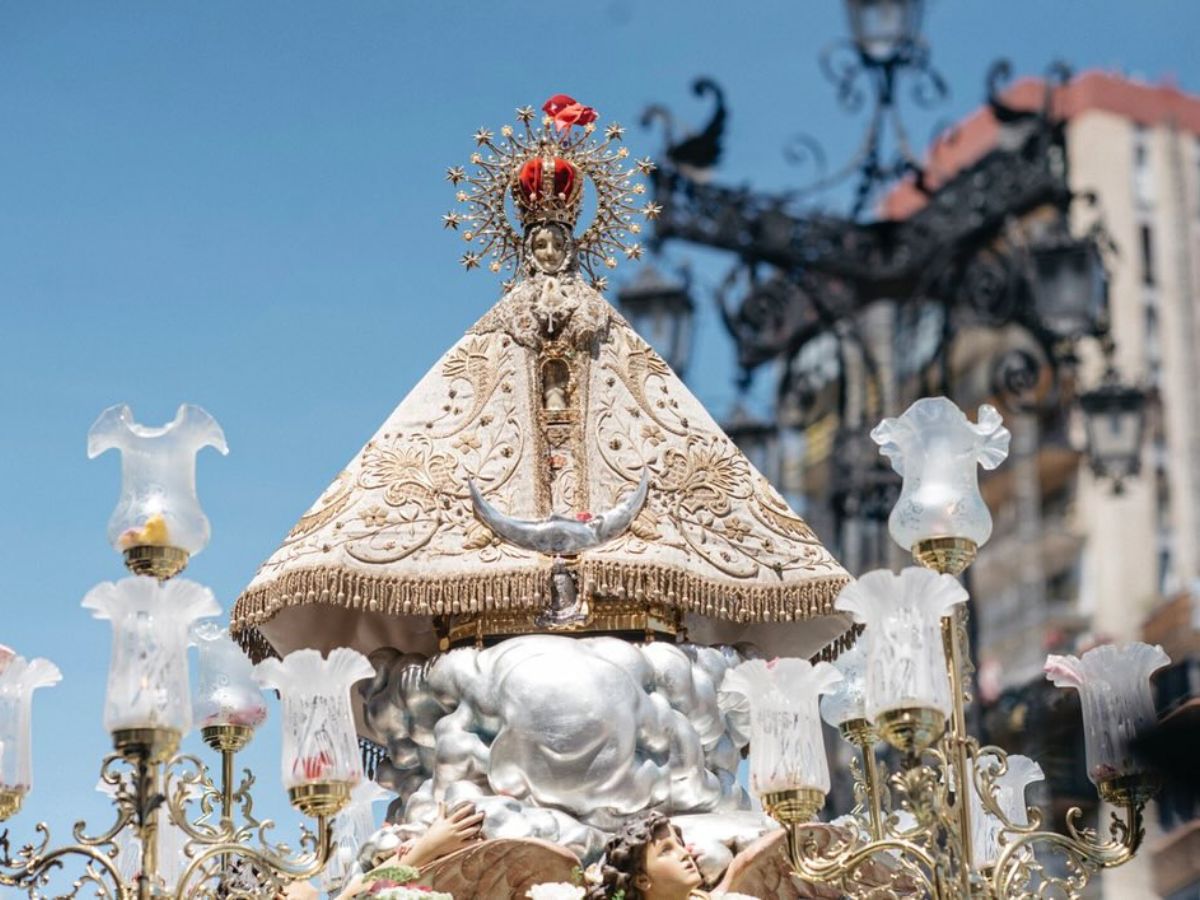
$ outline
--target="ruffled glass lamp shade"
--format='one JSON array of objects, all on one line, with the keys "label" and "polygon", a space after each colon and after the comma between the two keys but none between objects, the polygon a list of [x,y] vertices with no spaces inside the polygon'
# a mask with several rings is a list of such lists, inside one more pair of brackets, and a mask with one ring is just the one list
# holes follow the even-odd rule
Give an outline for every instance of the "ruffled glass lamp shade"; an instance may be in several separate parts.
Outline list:
[{"label": "ruffled glass lamp shade", "polygon": [[777,815],[772,808],[779,799],[799,794],[807,797],[810,804],[819,808],[830,788],[830,779],[818,708],[819,698],[841,680],[841,674],[828,662],[813,664],[801,659],[782,658],[771,661],[749,660],[727,673],[721,687],[722,693],[740,694],[749,699],[751,724],[750,775],[751,787],[772,815]]},{"label": "ruffled glass lamp shade", "polygon": [[267,707],[254,673],[253,664],[241,648],[230,638],[226,629],[211,622],[202,622],[192,627],[191,638],[198,651],[197,687],[194,698],[194,714],[198,725],[202,728],[217,726],[238,726],[253,729],[261,725],[267,714]]},{"label": "ruffled glass lamp shade", "polygon": [[61,674],[56,665],[46,659],[38,658],[29,661],[5,648],[0,648],[0,691],[0,821],[12,814],[32,785],[32,731],[31,712],[33,691],[39,688],[55,685],[61,680]]},{"label": "ruffled glass lamp shade", "polygon": [[255,667],[261,686],[279,691],[282,708],[283,749],[282,754],[282,778],[296,805],[302,809],[303,798],[315,795],[332,798],[330,804],[308,810],[314,814],[322,811],[335,814],[348,802],[351,788],[362,779],[362,768],[350,703],[350,689],[357,682],[375,675],[374,669],[363,654],[347,648],[336,648],[325,659],[314,649],[297,650],[280,659],[266,659]]},{"label": "ruffled glass lamp shade", "polygon": [[[180,405],[174,420],[162,427],[147,427],[136,422],[128,405],[113,406],[103,412],[88,432],[88,455],[91,459],[112,448],[120,450],[122,458],[122,484],[120,497],[108,523],[108,537],[114,548],[126,555],[127,564],[137,573],[168,577],[184,567],[188,557],[201,551],[209,542],[210,526],[196,495],[195,456],[201,448],[211,446],[226,454],[228,450],[222,429],[206,411],[194,405]],[[140,560],[160,560],[158,570],[148,565],[140,569],[135,567]],[[163,569],[161,562],[165,555],[173,559],[173,565]]]},{"label": "ruffled glass lamp shade", "polygon": [[820,713],[825,722],[837,729],[856,723],[869,723],[866,711],[866,678],[867,658],[865,637],[860,636],[854,645],[837,657],[832,664],[843,676],[841,681],[836,684],[820,700]]},{"label": "ruffled glass lamp shade", "polygon": [[[884,737],[900,749],[918,749],[936,739],[944,728],[944,719],[952,712],[951,693],[940,620],[958,604],[966,602],[967,592],[953,576],[918,567],[907,567],[898,574],[885,570],[870,571],[841,591],[834,608],[851,614],[855,621],[866,626],[860,640],[866,643],[867,664],[865,716],[877,725]],[[892,727],[898,721],[920,728],[920,733],[910,735],[911,743]]]},{"label": "ruffled glass lamp shade", "polygon": [[1087,775],[1107,800],[1113,788],[1122,780],[1147,774],[1130,749],[1132,739],[1157,721],[1149,676],[1171,662],[1160,646],[1133,642],[1123,646],[1105,645],[1093,648],[1078,657],[1049,655],[1045,665],[1046,676],[1055,686],[1074,688],[1079,692],[1084,726]]},{"label": "ruffled glass lamp shade", "polygon": [[[1007,756],[1007,767],[1002,774],[997,774],[1000,766],[999,758],[991,754],[984,754],[974,761],[973,768],[977,770],[972,790],[971,824],[972,828],[972,849],[974,865],[981,869],[995,864],[1003,849],[1001,839],[1005,826],[1004,820],[1019,828],[1029,825],[1026,791],[1028,785],[1045,780],[1041,766],[1027,756],[1016,754]],[[986,807],[979,791],[981,781],[986,787],[988,782],[978,776],[989,772],[994,789],[993,800],[1005,819],[998,817]]]},{"label": "ruffled glass lamp shade", "polygon": [[870,434],[903,480],[901,494],[889,518],[889,530],[894,540],[908,551],[930,540],[953,538],[968,541],[977,549],[991,537],[992,518],[978,488],[978,466],[992,470],[1007,457],[1010,435],[995,408],[984,404],[978,410],[978,424],[972,424],[958,407],[944,397],[919,399],[899,418],[886,418]]},{"label": "ruffled glass lamp shade", "polygon": [[103,724],[119,743],[119,733],[144,730],[160,732],[169,745],[173,734],[175,742],[192,727],[192,716],[187,654],[189,631],[196,620],[220,614],[220,609],[210,589],[186,580],[160,582],[150,578],[129,577],[119,581],[100,583],[83,598],[83,608],[92,610],[95,618],[111,621],[113,636]]}]

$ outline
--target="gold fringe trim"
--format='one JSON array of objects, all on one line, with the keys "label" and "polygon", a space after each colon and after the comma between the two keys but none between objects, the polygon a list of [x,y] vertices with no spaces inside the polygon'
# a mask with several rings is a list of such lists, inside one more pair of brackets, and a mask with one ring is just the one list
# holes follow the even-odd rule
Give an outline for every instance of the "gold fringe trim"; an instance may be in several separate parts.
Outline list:
[{"label": "gold fringe trim", "polygon": [[[411,578],[360,574],[332,566],[294,571],[238,597],[231,619],[231,630],[237,637],[272,619],[282,609],[303,605],[323,604],[390,615],[442,616],[498,611],[536,610],[546,607],[550,598],[551,569],[548,563],[544,568],[482,575]],[[844,574],[825,576],[776,586],[715,581],[684,571],[652,564],[583,560],[576,569],[582,595],[601,602],[606,599],[630,599],[739,623],[801,620],[831,613],[834,599],[851,579]]]},{"label": "gold fringe trim", "polygon": [[848,630],[821,649],[817,654],[810,658],[810,662],[814,664],[820,661],[833,662],[843,653],[852,648],[865,629],[863,624],[854,624]]}]

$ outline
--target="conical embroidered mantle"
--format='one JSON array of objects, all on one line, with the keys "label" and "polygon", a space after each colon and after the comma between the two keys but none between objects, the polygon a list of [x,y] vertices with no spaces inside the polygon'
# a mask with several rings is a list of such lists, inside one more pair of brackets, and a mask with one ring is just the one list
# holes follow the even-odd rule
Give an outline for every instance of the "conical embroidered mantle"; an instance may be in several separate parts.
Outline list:
[{"label": "conical embroidered mantle", "polygon": [[735,622],[796,620],[826,614],[847,576],[806,525],[752,466],[672,371],[599,294],[575,275],[536,275],[518,284],[430,370],[267,560],[236,604],[232,628],[244,637],[289,606],[320,604],[392,616],[437,616],[542,610],[550,602],[554,560],[498,539],[475,515],[467,485],[473,480],[496,510],[521,519],[542,519],[554,513],[583,519],[617,504],[635,490],[644,469],[650,474],[647,501],[622,537],[568,560],[580,596],[595,612],[605,601],[624,601]]}]

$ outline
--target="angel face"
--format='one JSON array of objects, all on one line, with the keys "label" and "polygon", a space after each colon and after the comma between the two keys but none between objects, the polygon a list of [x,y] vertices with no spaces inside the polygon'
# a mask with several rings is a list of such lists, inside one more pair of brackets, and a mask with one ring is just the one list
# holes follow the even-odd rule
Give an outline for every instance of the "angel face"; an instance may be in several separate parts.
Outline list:
[{"label": "angel face", "polygon": [[528,253],[534,268],[545,274],[553,274],[562,270],[569,260],[572,241],[569,233],[563,225],[556,223],[533,226],[527,239]]},{"label": "angel face", "polygon": [[683,843],[679,834],[673,827],[665,826],[655,832],[654,839],[646,845],[642,869],[635,880],[635,885],[647,900],[685,900],[691,893],[702,885],[702,876],[691,854]]}]

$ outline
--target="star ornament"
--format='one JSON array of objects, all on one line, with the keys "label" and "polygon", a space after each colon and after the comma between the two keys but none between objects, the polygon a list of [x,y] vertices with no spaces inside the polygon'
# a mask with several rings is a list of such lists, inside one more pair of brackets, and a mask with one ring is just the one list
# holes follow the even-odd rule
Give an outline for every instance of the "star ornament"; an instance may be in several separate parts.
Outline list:
[{"label": "star ornament", "polygon": [[465,169],[460,166],[448,168],[446,174],[447,180],[456,185],[465,180],[466,176]]},{"label": "star ornament", "polygon": [[492,140],[494,136],[493,132],[485,128],[480,128],[474,135],[474,139],[478,145],[482,145],[486,144]]},{"label": "star ornament", "polygon": [[480,258],[479,254],[473,252],[469,252],[464,254],[460,261],[461,263],[467,271],[479,267],[480,263]]},{"label": "star ornament", "polygon": [[463,217],[458,213],[453,211],[443,215],[442,218],[443,227],[445,228],[457,230],[459,224],[463,221]]}]

